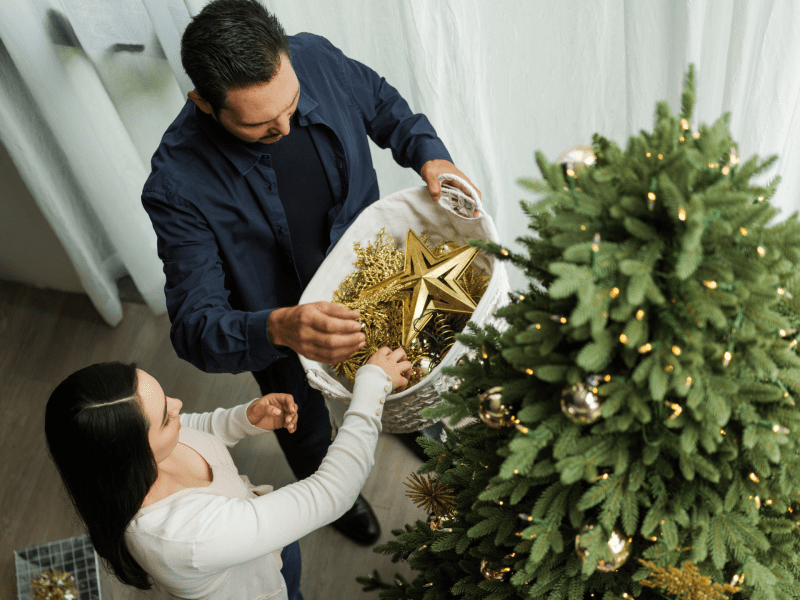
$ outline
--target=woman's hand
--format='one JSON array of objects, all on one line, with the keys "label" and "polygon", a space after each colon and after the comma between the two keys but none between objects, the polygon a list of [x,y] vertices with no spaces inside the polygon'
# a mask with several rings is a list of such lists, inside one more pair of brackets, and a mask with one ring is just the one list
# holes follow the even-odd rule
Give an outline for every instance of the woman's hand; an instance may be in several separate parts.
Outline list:
[{"label": "woman's hand", "polygon": [[378,366],[391,378],[393,390],[399,392],[406,388],[411,371],[412,365],[407,359],[406,354],[403,348],[399,347],[393,351],[387,347],[383,347],[370,357],[367,364],[372,364]]},{"label": "woman's hand", "polygon": [[293,399],[292,395],[283,393],[271,393],[252,402],[247,409],[247,417],[251,424],[262,429],[270,431],[284,427],[292,434],[296,429],[298,416],[297,407]]}]

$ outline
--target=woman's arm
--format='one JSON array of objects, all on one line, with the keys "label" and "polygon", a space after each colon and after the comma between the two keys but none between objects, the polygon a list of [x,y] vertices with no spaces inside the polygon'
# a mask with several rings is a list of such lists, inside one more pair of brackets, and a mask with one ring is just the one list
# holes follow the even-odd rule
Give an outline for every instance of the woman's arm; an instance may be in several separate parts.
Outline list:
[{"label": "woman's arm", "polygon": [[211,412],[179,414],[181,426],[188,427],[214,435],[224,444],[229,447],[233,446],[240,440],[249,435],[263,434],[265,430],[251,424],[247,417],[247,409],[253,401],[231,408],[218,408]]},{"label": "woman's arm", "polygon": [[251,499],[236,499],[195,495],[197,516],[193,521],[204,523],[201,538],[194,540],[192,562],[195,567],[209,571],[219,571],[274,551],[335,520],[352,506],[374,463],[374,452],[380,430],[383,402],[392,389],[391,378],[378,366],[366,365],[358,371],[351,404],[336,438],[317,472],[312,476],[266,495]]}]

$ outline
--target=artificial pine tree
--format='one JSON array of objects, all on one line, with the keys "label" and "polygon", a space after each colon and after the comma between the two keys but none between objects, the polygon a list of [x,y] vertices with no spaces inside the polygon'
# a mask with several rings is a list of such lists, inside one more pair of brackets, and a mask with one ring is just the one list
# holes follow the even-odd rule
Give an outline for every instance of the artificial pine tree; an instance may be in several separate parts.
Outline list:
[{"label": "artificial pine tree", "polygon": [[726,116],[693,132],[694,69],[687,74],[680,116],[673,116],[665,102],[657,105],[654,131],[631,137],[625,151],[602,136],[595,136],[588,161],[551,164],[539,153],[536,158],[544,181],[522,181],[543,199],[522,205],[536,234],[521,240],[528,254],[516,254],[492,243],[473,243],[521,267],[533,283],[498,313],[508,322],[507,330],[475,329],[459,338],[475,350],[449,371],[461,381],[427,417],[481,418],[448,432],[447,442],[422,441],[430,460],[419,470],[439,479],[417,486],[417,497],[438,484],[438,493],[455,498],[455,508],[394,532],[398,539],[376,549],[420,571],[414,580],[385,583],[377,574],[359,581],[385,599],[536,599],[723,598],[731,594],[761,600],[800,599],[798,501],[800,497],[799,414],[794,399],[800,392],[800,359],[795,351],[800,323],[800,225],[795,214],[781,224],[767,226],[777,212],[768,202],[776,185],[751,186],[750,179],[774,163],[753,158],[740,164]]}]

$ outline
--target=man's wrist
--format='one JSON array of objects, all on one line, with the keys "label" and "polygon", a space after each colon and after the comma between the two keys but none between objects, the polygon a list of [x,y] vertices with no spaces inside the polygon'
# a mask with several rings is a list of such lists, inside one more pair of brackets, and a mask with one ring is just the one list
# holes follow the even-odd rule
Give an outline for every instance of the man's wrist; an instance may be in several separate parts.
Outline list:
[{"label": "man's wrist", "polygon": [[287,310],[284,308],[275,308],[270,314],[267,320],[267,336],[270,343],[275,347],[283,345],[281,333],[282,320],[282,311]]}]

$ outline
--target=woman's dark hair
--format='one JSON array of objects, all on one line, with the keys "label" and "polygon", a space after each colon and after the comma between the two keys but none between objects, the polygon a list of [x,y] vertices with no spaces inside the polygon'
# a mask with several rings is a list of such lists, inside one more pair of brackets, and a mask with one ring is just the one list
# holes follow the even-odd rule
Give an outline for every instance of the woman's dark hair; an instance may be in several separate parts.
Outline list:
[{"label": "woman's dark hair", "polygon": [[130,554],[124,539],[125,530],[141,506],[145,497],[157,478],[157,466],[148,441],[149,423],[136,392],[138,380],[135,364],[108,362],[93,365],[75,372],[59,384],[48,400],[45,416],[45,431],[48,448],[76,510],[86,525],[94,548],[123,583],[142,589],[149,589],[151,585],[148,575]]},{"label": "woman's dark hair", "polygon": [[283,28],[275,17],[256,0],[214,0],[205,6],[192,20],[183,33],[181,44],[181,59],[184,68],[200,96],[211,105],[216,116],[224,106],[229,89],[242,87],[269,82],[277,72],[283,54],[291,62],[291,54],[288,38]]}]

